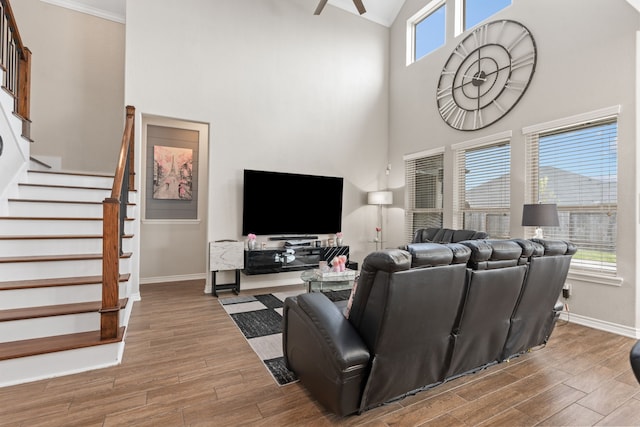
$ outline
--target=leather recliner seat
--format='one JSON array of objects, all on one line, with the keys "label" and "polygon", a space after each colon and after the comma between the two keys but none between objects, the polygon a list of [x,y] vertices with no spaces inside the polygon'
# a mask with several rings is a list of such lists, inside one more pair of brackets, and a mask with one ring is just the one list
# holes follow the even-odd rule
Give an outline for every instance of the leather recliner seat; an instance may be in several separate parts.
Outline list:
[{"label": "leather recliner seat", "polygon": [[420,243],[407,245],[407,250],[391,249],[371,253],[365,258],[347,319],[342,309],[320,293],[309,293],[286,299],[283,314],[283,350],[288,367],[296,373],[305,387],[328,410],[339,415],[358,413],[441,383],[449,379],[478,370],[546,343],[559,315],[557,303],[576,246],[566,242],[525,240],[473,240],[450,244]]}]

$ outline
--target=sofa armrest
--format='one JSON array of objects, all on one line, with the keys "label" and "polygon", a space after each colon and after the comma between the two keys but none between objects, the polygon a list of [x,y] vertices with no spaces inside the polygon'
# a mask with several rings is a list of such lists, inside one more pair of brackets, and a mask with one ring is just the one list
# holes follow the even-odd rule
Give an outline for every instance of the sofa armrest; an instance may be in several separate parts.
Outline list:
[{"label": "sofa armrest", "polygon": [[295,373],[310,392],[326,409],[339,415],[345,415],[359,411],[360,400],[369,369],[370,352],[355,329],[337,306],[321,293],[309,293],[286,299],[283,311],[283,349],[286,365]]},{"label": "sofa armrest", "polygon": [[297,297],[298,305],[315,327],[327,350],[333,357],[340,369],[349,369],[355,366],[368,363],[370,356],[367,348],[359,335],[337,306],[321,293],[307,293]]}]

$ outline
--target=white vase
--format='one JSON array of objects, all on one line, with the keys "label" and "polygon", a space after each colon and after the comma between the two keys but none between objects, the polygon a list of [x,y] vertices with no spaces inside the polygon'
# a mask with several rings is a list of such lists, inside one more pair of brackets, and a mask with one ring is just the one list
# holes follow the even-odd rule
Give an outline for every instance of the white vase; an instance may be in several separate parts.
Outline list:
[{"label": "white vase", "polygon": [[337,238],[336,241],[336,245],[340,247],[340,245],[341,247],[343,243],[343,239],[341,238]]},{"label": "white vase", "polygon": [[256,240],[254,239],[250,240],[248,240],[248,249],[251,250],[255,250],[256,248]]}]

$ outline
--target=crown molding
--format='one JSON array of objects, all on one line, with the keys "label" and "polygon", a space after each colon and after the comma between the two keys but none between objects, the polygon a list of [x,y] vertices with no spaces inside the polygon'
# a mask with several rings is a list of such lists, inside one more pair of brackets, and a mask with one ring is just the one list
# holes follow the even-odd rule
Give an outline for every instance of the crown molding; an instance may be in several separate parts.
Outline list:
[{"label": "crown molding", "polygon": [[127,23],[124,15],[114,12],[95,7],[89,6],[78,1],[72,0],[41,0],[42,2],[69,9],[101,18],[123,24]]}]

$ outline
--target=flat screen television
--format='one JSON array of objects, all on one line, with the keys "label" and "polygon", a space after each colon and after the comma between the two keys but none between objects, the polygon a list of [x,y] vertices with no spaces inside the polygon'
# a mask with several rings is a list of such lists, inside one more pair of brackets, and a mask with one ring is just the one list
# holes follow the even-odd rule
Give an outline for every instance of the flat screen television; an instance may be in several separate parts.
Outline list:
[{"label": "flat screen television", "polygon": [[243,217],[242,234],[246,236],[250,233],[261,235],[299,236],[336,233],[341,230],[342,214],[343,178],[337,177],[297,174],[244,169],[243,203]]}]

